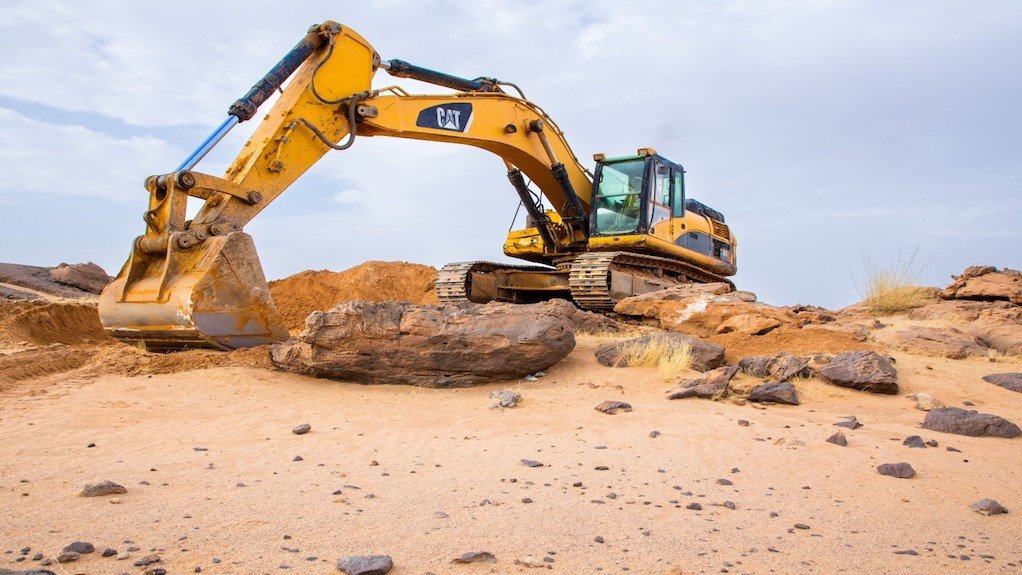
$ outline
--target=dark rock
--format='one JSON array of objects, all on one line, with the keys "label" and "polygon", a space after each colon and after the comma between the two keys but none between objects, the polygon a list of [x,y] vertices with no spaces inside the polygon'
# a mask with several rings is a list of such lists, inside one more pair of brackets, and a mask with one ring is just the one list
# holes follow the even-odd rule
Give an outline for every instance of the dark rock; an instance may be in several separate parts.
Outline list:
[{"label": "dark rock", "polygon": [[386,575],[393,567],[393,563],[390,556],[382,555],[374,555],[372,556],[349,556],[338,560],[337,566],[339,570],[348,575]]},{"label": "dark rock", "polygon": [[739,366],[731,366],[717,369],[706,374],[703,378],[682,380],[675,386],[668,391],[668,399],[683,399],[693,397],[708,399],[715,399],[727,396],[729,383],[737,373]]},{"label": "dark rock", "polygon": [[376,302],[356,301],[343,303],[328,312],[313,312],[307,320],[305,331],[299,336],[271,347],[271,360],[280,369],[309,375],[374,384],[396,383],[438,388],[463,387],[491,381],[497,378],[521,377],[546,369],[568,355],[575,346],[571,317],[577,308],[563,299],[531,305],[451,303],[435,306],[418,305],[405,302]]},{"label": "dark rock", "polygon": [[492,563],[496,561],[496,557],[491,553],[487,551],[474,551],[472,552],[467,552],[456,558],[451,561],[453,563],[457,563],[462,564],[484,562]]},{"label": "dark rock", "polygon": [[16,570],[12,570],[4,568],[0,568],[0,575],[56,575],[53,571],[42,569]]},{"label": "dark rock", "polygon": [[595,542],[601,544],[603,544],[605,541],[603,537],[601,536],[596,536],[594,539]]},{"label": "dark rock", "polygon": [[162,561],[159,555],[155,553],[151,553],[133,562],[133,566],[147,566]]},{"label": "dark rock", "polygon": [[118,554],[117,550],[116,550],[112,548],[106,548],[102,551],[101,556],[104,557],[108,557],[115,556]]},{"label": "dark rock", "polygon": [[545,464],[534,460],[528,459],[521,459],[521,464],[530,467],[541,467]]},{"label": "dark rock", "polygon": [[300,455],[296,455],[293,459],[292,461],[297,462],[303,461],[305,459],[301,456]]},{"label": "dark rock", "polygon": [[696,502],[692,502],[692,503],[687,504],[686,509],[693,510],[702,510],[702,505]]},{"label": "dark rock", "polygon": [[722,505],[728,509],[731,510],[735,510],[737,505],[733,502],[729,501],[725,501]]},{"label": "dark rock", "polygon": [[799,405],[799,402],[796,389],[790,382],[769,382],[761,385],[752,390],[748,398],[750,401],[759,402],[769,402],[793,405]]},{"label": "dark rock", "polygon": [[63,552],[56,558],[57,564],[63,563],[67,563],[76,561],[81,558],[81,554],[74,552]]},{"label": "dark rock", "polygon": [[920,436],[916,435],[907,437],[902,444],[911,448],[925,448],[926,445]]},{"label": "dark rock", "polygon": [[107,284],[114,280],[101,267],[94,263],[69,264],[63,263],[50,270],[50,275],[53,280],[59,283],[81,289],[98,295]]},{"label": "dark rock", "polygon": [[649,433],[649,437],[651,438],[655,438],[661,435],[660,431],[654,430]]},{"label": "dark rock", "polygon": [[717,484],[725,486],[729,486],[734,485],[732,481],[725,478],[721,478],[716,481]]},{"label": "dark rock", "polygon": [[834,424],[834,425],[854,430],[862,427],[862,424],[858,422],[856,416],[848,416],[845,420]]},{"label": "dark rock", "polygon": [[825,440],[828,442],[836,445],[843,446],[849,445],[845,436],[842,432],[837,432]]},{"label": "dark rock", "polygon": [[895,551],[894,554],[903,555],[918,556],[919,554],[917,551],[909,549],[910,550],[903,550]]},{"label": "dark rock", "polygon": [[598,362],[609,367],[627,367],[629,349],[643,349],[649,346],[661,346],[665,349],[686,346],[690,347],[692,358],[692,369],[704,372],[721,366],[724,362],[725,350],[723,346],[681,333],[657,333],[617,342],[610,342],[600,345],[595,352]]},{"label": "dark rock", "polygon": [[127,489],[118,484],[108,480],[93,484],[86,484],[80,496],[87,497],[93,497],[127,493]]},{"label": "dark rock", "polygon": [[308,433],[311,429],[311,425],[307,423],[302,424],[298,425],[292,429],[292,433],[298,435],[302,435]]},{"label": "dark rock", "polygon": [[828,364],[824,365],[819,368],[820,375],[835,385],[876,393],[891,394],[897,394],[899,390],[897,382],[897,372],[889,360],[873,351],[855,351],[835,355]]},{"label": "dark rock", "polygon": [[883,464],[877,467],[877,471],[881,474],[898,478],[909,478],[913,477],[917,474],[910,464],[903,462],[898,463],[889,463]]},{"label": "dark rock", "polygon": [[603,402],[595,407],[596,410],[612,415],[617,413],[618,409],[627,412],[631,412],[632,408],[630,404],[625,402],[608,400]]},{"label": "dark rock", "polygon": [[926,446],[933,447],[938,447],[939,443],[935,440],[931,439],[932,440],[927,440],[925,443]]},{"label": "dark rock", "polygon": [[1007,513],[1009,511],[1006,509],[997,502],[991,499],[986,498],[970,505],[971,510],[984,515],[995,515]]},{"label": "dark rock", "polygon": [[736,421],[739,426],[747,427],[751,425],[751,424],[748,420],[740,419]]},{"label": "dark rock", "polygon": [[995,415],[982,413],[972,410],[968,410],[952,407],[929,410],[922,424],[923,428],[928,430],[976,437],[991,436],[995,437],[1012,438],[1022,434],[1022,430],[1015,424]]},{"label": "dark rock", "polygon": [[1004,373],[990,374],[982,377],[983,380],[1011,391],[1022,393],[1022,373],[1018,372],[1011,372],[1009,373]]},{"label": "dark rock", "polygon": [[796,356],[788,352],[782,352],[773,356],[761,357],[746,357],[739,361],[739,366],[742,372],[755,377],[770,377],[779,381],[786,381],[798,377],[806,377],[810,375],[809,358]]},{"label": "dark rock", "polygon": [[86,554],[93,553],[95,549],[94,545],[88,542],[77,541],[65,546],[62,551],[65,552],[72,552],[80,554]]},{"label": "dark rock", "polygon": [[802,523],[796,523],[795,525],[794,523],[794,528],[802,530],[809,530],[810,526],[806,524]]}]

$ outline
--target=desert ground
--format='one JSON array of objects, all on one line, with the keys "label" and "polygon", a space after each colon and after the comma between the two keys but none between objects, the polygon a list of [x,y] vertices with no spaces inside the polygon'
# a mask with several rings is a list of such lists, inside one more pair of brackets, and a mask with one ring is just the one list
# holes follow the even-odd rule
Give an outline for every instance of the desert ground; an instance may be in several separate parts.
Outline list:
[{"label": "desert ground", "polygon": [[[982,380],[986,374],[1022,372],[1022,356],[984,347],[959,359],[885,335],[919,328],[952,330],[970,338],[972,323],[946,316],[947,300],[928,303],[938,313],[873,317],[859,305],[834,313],[836,325],[782,325],[762,334],[728,333],[704,337],[727,348],[726,364],[785,351],[809,355],[873,349],[894,360],[899,393],[883,394],[837,386],[817,374],[792,379],[800,405],[750,401],[742,391],[714,399],[666,399],[667,390],[704,375],[692,369],[670,374],[651,366],[607,367],[596,359],[601,346],[664,330],[649,318],[614,316],[616,330],[574,331],[575,348],[537,377],[499,378],[460,388],[370,385],[276,370],[266,349],[151,354],[105,337],[89,299],[24,287],[0,276],[10,294],[0,309],[0,573],[46,568],[54,573],[338,573],[337,560],[352,555],[390,555],[394,574],[525,573],[544,568],[559,573],[1016,573],[1022,571],[1022,438],[959,435],[920,428],[927,414],[908,395],[922,391],[944,403],[1022,423],[1022,394]],[[304,307],[280,303],[296,335],[307,312],[372,294],[424,304],[432,303],[429,274],[416,267],[405,282],[340,293],[325,280],[295,282],[311,290]],[[83,498],[83,487],[106,480],[122,485],[127,492]],[[908,480],[879,474],[879,464],[908,462],[917,474]],[[518,391],[522,400],[513,408],[492,408],[491,392]],[[71,542],[90,542],[96,549],[64,563],[56,560]],[[985,497],[1001,503],[1010,513],[987,516],[969,507]],[[632,410],[607,414],[593,408],[607,400],[627,402]],[[479,550],[491,553],[492,560],[459,565],[451,560]],[[737,374],[734,389],[756,386],[762,378]],[[935,443],[921,449],[902,444],[911,435]],[[826,441],[838,431],[847,437],[847,447]],[[861,428],[835,427],[850,415]],[[292,432],[301,423],[312,427],[306,434]]]}]

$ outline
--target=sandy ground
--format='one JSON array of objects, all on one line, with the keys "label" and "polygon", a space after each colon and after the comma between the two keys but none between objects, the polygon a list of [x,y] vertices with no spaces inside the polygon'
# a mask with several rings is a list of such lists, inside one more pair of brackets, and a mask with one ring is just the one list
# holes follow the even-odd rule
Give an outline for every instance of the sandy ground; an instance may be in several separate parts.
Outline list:
[{"label": "sandy ground", "polygon": [[[1010,573],[1022,572],[1022,439],[970,438],[919,430],[923,415],[904,394],[925,389],[951,406],[972,400],[977,408],[1022,423],[1022,396],[979,380],[989,372],[1022,371],[1022,359],[953,361],[896,354],[903,395],[879,396],[835,387],[814,379],[799,384],[803,405],[755,407],[699,400],[666,401],[666,385],[652,368],[602,368],[591,356],[597,341],[585,338],[571,355],[536,382],[516,381],[458,390],[356,385],[239,367],[150,376],[79,379],[58,376],[24,382],[0,392],[0,568],[28,568],[31,562],[14,563],[23,546],[53,557],[72,540],[92,541],[98,551],[74,563],[49,567],[59,573],[143,573],[131,563],[155,549],[169,573],[274,573],[337,573],[336,559],[349,554],[389,553],[396,563],[392,574],[530,572],[515,559],[551,557],[550,569],[563,573],[670,573],[673,565],[688,573]],[[79,498],[82,485],[106,479],[125,485],[129,493],[112,498]],[[488,410],[490,391],[508,387],[521,391],[525,401],[514,410]],[[846,432],[850,445],[844,448],[824,442],[844,415],[856,415],[865,427]],[[905,481],[876,474],[878,463],[910,461],[919,476]],[[967,505],[985,497],[996,499],[1013,512],[991,518],[972,512]],[[453,556],[484,549],[498,557],[493,564],[451,565]],[[606,399],[628,400],[635,411],[610,416],[592,409]],[[913,433],[941,442],[938,448],[910,449],[900,442]],[[139,547],[126,562],[98,556],[105,546],[122,551],[132,545]],[[303,421],[312,424],[312,432],[298,437],[290,429]],[[522,458],[539,460],[544,467],[524,467]]]}]

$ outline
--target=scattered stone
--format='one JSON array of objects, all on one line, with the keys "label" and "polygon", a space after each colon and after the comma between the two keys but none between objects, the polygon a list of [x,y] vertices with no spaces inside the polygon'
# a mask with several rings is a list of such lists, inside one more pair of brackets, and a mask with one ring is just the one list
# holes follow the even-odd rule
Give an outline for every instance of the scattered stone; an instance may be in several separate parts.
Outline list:
[{"label": "scattered stone", "polygon": [[977,437],[990,436],[1008,438],[1013,438],[1022,434],[1022,430],[1017,425],[998,416],[954,407],[946,407],[932,410],[928,412],[922,424],[923,428],[928,430]]},{"label": "scattered stone", "polygon": [[649,433],[649,437],[651,438],[655,438],[661,435],[660,431],[654,430]]},{"label": "scattered stone", "polygon": [[112,548],[106,548],[102,551],[101,556],[104,557],[108,557],[115,556],[118,554],[117,550],[116,550]]},{"label": "scattered stone", "polygon": [[609,400],[601,403],[594,408],[597,410],[612,415],[617,413],[617,411],[621,410],[625,412],[631,412],[632,408],[629,403],[618,401]]},{"label": "scattered stone", "polygon": [[545,465],[538,461],[533,460],[529,459],[521,459],[521,464],[530,467],[541,467]]},{"label": "scattered stone", "polygon": [[941,408],[946,406],[942,402],[926,392],[918,392],[908,395],[909,398],[914,400],[916,408],[923,411],[929,411],[933,409]]},{"label": "scattered stone", "polygon": [[719,367],[724,364],[725,350],[723,346],[681,333],[656,333],[648,335],[620,341],[603,343],[599,346],[595,353],[598,362],[608,367],[627,367],[627,350],[632,349],[641,349],[651,346],[657,346],[665,349],[676,348],[686,346],[690,349],[692,360],[692,369],[703,372]]},{"label": "scattered stone", "polygon": [[917,435],[907,437],[902,444],[911,448],[925,448],[926,445],[921,437]]},{"label": "scattered stone", "polygon": [[603,544],[605,541],[604,537],[600,536],[596,536],[594,539],[595,542],[601,544]]},{"label": "scattered stone", "polygon": [[904,550],[894,551],[894,554],[902,555],[917,556],[920,554],[917,551],[909,549],[910,550]]},{"label": "scattered stone", "polygon": [[347,575],[386,575],[393,567],[393,563],[390,556],[382,555],[375,555],[371,556],[349,556],[338,560],[337,566],[339,570],[343,572]]},{"label": "scattered stone", "polygon": [[496,557],[489,551],[475,551],[471,552],[467,552],[452,560],[451,563],[463,564],[485,562],[492,563],[496,561]]},{"label": "scattered stone", "polygon": [[311,425],[307,423],[302,424],[298,425],[292,429],[292,433],[296,435],[303,435],[311,431]]},{"label": "scattered stone", "polygon": [[525,497],[521,499],[521,502],[524,504],[529,504],[533,503],[533,500],[532,499],[528,497]]},{"label": "scattered stone", "polygon": [[730,480],[725,478],[721,478],[717,480],[716,481],[717,484],[725,486],[730,486],[734,483]]},{"label": "scattered stone", "polygon": [[511,390],[496,390],[490,393],[490,398],[494,400],[492,401],[489,409],[494,409],[515,408],[522,398],[519,392]]},{"label": "scattered stone", "polygon": [[811,374],[809,367],[809,358],[797,356],[788,352],[781,352],[773,356],[759,357],[747,357],[740,360],[738,365],[743,373],[756,377],[764,378],[769,377],[779,381],[788,381],[794,378],[807,377]]},{"label": "scattered stone", "polygon": [[846,428],[853,430],[860,428],[862,424],[858,422],[856,416],[847,416],[844,421],[838,422],[833,425]]},{"label": "scattered stone", "polygon": [[78,541],[79,542],[74,542],[64,547],[62,551],[65,552],[71,552],[81,554],[86,554],[93,553],[95,549],[94,545],[88,542],[84,542]]},{"label": "scattered stone", "polygon": [[897,379],[897,372],[888,359],[873,351],[854,351],[834,355],[829,363],[818,368],[820,375],[835,385],[876,393],[889,394],[897,394],[899,390]]},{"label": "scattered stone", "polygon": [[794,523],[794,528],[802,530],[809,530],[810,526],[806,524],[802,523],[796,523],[795,525]]},{"label": "scattered stone", "polygon": [[302,456],[298,455],[296,455],[293,459],[292,461],[296,462],[303,461],[304,459]]},{"label": "scattered stone", "polygon": [[917,474],[910,464],[903,462],[898,463],[889,463],[883,464],[877,467],[878,472],[883,475],[899,478],[909,478],[913,477]]},{"label": "scattered stone", "polygon": [[668,399],[682,399],[694,397],[708,399],[718,399],[727,396],[729,383],[737,373],[739,366],[731,366],[717,369],[709,372],[701,379],[684,379],[668,391]]},{"label": "scattered stone", "polygon": [[1011,391],[1022,393],[1022,372],[1014,372],[1010,373],[1004,373],[990,374],[982,377],[983,380]]},{"label": "scattered stone", "polygon": [[571,318],[577,308],[563,299],[528,305],[501,303],[479,305],[468,302],[422,305],[405,302],[345,301],[328,312],[313,312],[306,321],[305,331],[287,341],[271,346],[271,359],[277,368],[303,374],[373,384],[393,383],[438,388],[465,387],[504,378],[520,377],[541,371],[560,361],[574,349],[575,343]]},{"label": "scattered stone", "polygon": [[748,420],[740,419],[736,421],[739,426],[747,427],[751,425],[751,424]]},{"label": "scattered stone", "polygon": [[702,510],[702,505],[696,502],[692,502],[692,503],[687,504],[686,509],[693,510]]},{"label": "scattered stone", "polygon": [[926,445],[930,447],[938,447],[939,443],[935,440],[931,439],[926,441],[925,444]]},{"label": "scattered stone", "polygon": [[971,509],[976,512],[987,516],[1007,513],[1009,511],[1006,509],[997,502],[989,498],[985,498],[970,505]]},{"label": "scattered stone", "polygon": [[76,561],[81,558],[81,554],[74,552],[62,552],[56,559],[57,564],[67,563]]},{"label": "scattered stone", "polygon": [[791,405],[799,405],[799,402],[796,389],[790,382],[769,382],[761,385],[752,390],[748,398],[750,401],[759,402],[770,402]]},{"label": "scattered stone", "polygon": [[725,501],[722,505],[726,508],[730,510],[734,510],[736,509],[736,505],[734,502],[730,501]]},{"label": "scattered stone", "polygon": [[152,553],[133,562],[133,566],[147,566],[162,561],[159,555],[155,553]]},{"label": "scattered stone", "polygon": [[848,442],[845,436],[842,432],[837,432],[825,440],[828,442],[840,446],[847,446]]},{"label": "scattered stone", "polygon": [[122,494],[127,493],[127,489],[118,484],[108,480],[98,483],[85,485],[81,494],[82,497],[95,497],[116,494]]}]

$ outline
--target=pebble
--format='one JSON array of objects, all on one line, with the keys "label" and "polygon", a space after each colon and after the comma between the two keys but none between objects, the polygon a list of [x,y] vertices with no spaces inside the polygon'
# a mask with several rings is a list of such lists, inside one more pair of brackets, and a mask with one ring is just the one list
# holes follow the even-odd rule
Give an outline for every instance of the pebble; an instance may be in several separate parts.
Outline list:
[{"label": "pebble", "polygon": [[616,414],[618,411],[631,412],[633,407],[628,403],[620,401],[609,400],[601,403],[595,407],[595,409],[604,413],[612,415]]},{"label": "pebble", "polygon": [[732,481],[725,478],[721,478],[716,481],[717,484],[725,486],[729,486],[734,485]]},{"label": "pebble", "polygon": [[693,510],[702,510],[702,505],[696,502],[692,502],[692,503],[687,504],[686,509]]},{"label": "pebble", "polygon": [[840,446],[847,446],[848,444],[847,439],[842,432],[837,432],[825,440],[828,442]]},{"label": "pebble", "polygon": [[492,563],[496,561],[495,555],[488,551],[474,551],[470,552],[467,552],[456,558],[452,559],[451,563],[467,564],[468,563],[487,562]]},{"label": "pebble", "polygon": [[601,544],[603,544],[605,541],[604,537],[600,536],[596,536],[594,539],[595,542]]},{"label": "pebble", "polygon": [[93,484],[86,484],[81,493],[81,496],[86,497],[93,497],[127,493],[127,489],[118,484],[108,480]]},{"label": "pebble", "polygon": [[115,556],[118,554],[117,550],[110,548],[105,548],[101,554],[102,557],[108,557]]},{"label": "pebble", "polygon": [[743,426],[748,427],[751,423],[747,420],[741,419],[737,421],[737,422],[739,426]]},{"label": "pebble", "polygon": [[521,464],[530,467],[541,467],[545,465],[538,461],[533,460],[529,459],[521,459]]},{"label": "pebble", "polygon": [[736,505],[734,502],[730,501],[724,501],[723,506],[730,510],[734,510],[736,509]]},{"label": "pebble", "polygon": [[661,435],[660,431],[654,430],[649,433],[649,437],[651,438],[655,438]]},{"label": "pebble", "polygon": [[81,558],[81,554],[74,552],[63,552],[56,559],[57,563],[67,563],[71,562],[76,561]]},{"label": "pebble", "polygon": [[297,462],[302,461],[304,460],[302,456],[298,455],[296,455],[293,459],[292,461]]},{"label": "pebble", "polygon": [[917,435],[907,437],[902,444],[911,448],[925,448],[926,444],[921,437]]},{"label": "pebble", "polygon": [[601,465],[599,466],[594,467],[594,470],[603,471],[609,470],[609,468],[610,467]]},{"label": "pebble", "polygon": [[533,501],[531,498],[525,497],[526,498],[522,498],[521,501],[522,503],[527,504],[533,503]]},{"label": "pebble", "polygon": [[302,424],[298,425],[292,429],[292,433],[296,435],[302,435],[308,433],[311,429],[311,425],[307,423]]},{"label": "pebble", "polygon": [[79,554],[86,554],[93,553],[95,549],[94,545],[88,542],[77,541],[67,545],[63,548],[62,552],[71,552]]},{"label": "pebble", "polygon": [[834,424],[834,425],[847,428],[853,430],[857,429],[863,425],[858,422],[856,416],[847,416],[845,421],[842,421]]},{"label": "pebble", "polygon": [[810,529],[810,526],[806,524],[802,523],[796,523],[795,525],[794,523],[794,528],[802,530],[806,530]]},{"label": "pebble", "polygon": [[895,551],[894,554],[903,555],[918,556],[919,554],[917,551],[909,549],[910,550],[905,550]]},{"label": "pebble", "polygon": [[970,505],[971,509],[976,512],[987,516],[1003,514],[1009,511],[1006,509],[997,502],[991,499],[985,498]]},{"label": "pebble", "polygon": [[877,470],[880,474],[904,479],[913,477],[917,474],[910,464],[903,462],[897,463],[886,463],[877,467]]},{"label": "pebble", "polygon": [[135,561],[132,565],[141,567],[150,565],[162,561],[159,555],[155,553],[152,553]]}]

